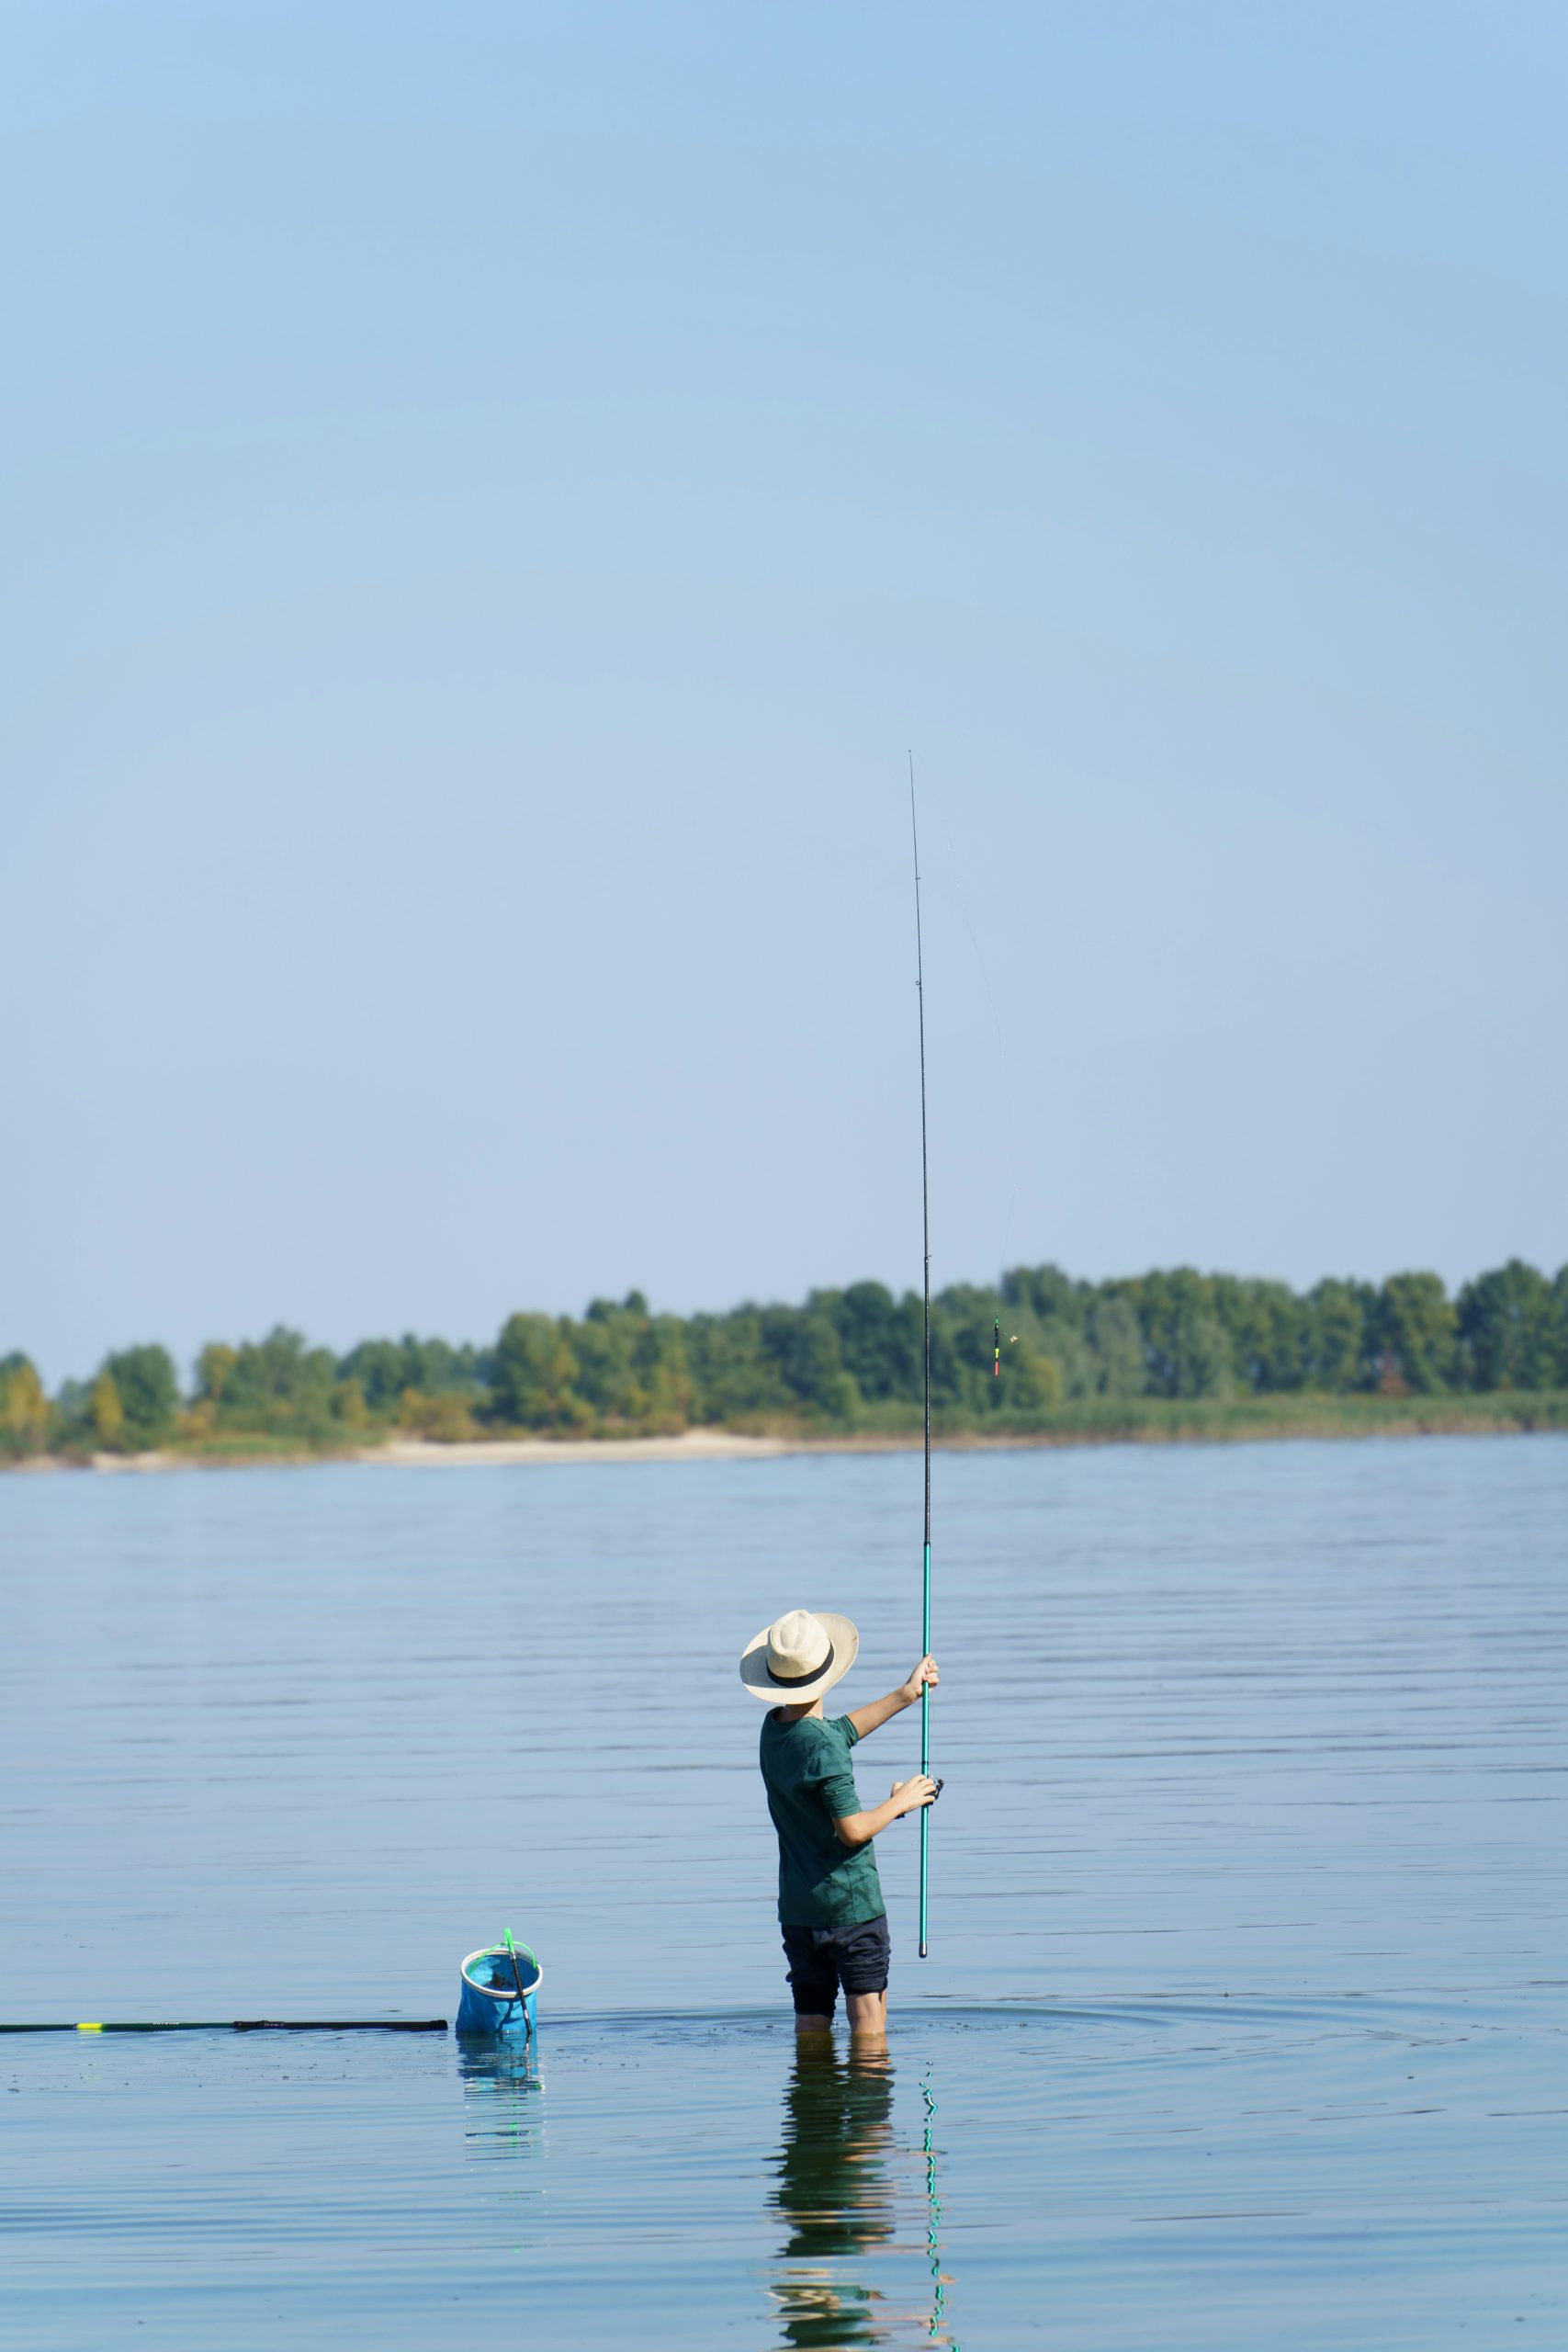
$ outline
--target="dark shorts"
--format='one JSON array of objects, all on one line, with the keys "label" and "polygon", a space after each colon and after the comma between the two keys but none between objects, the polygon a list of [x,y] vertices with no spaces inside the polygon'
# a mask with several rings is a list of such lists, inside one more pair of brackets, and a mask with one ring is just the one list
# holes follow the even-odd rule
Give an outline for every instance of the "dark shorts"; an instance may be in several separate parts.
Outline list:
[{"label": "dark shorts", "polygon": [[886,1915],[872,1920],[829,1928],[784,1925],[782,1932],[795,2013],[832,2016],[840,1986],[846,1995],[885,1992],[889,1973],[889,1930]]}]

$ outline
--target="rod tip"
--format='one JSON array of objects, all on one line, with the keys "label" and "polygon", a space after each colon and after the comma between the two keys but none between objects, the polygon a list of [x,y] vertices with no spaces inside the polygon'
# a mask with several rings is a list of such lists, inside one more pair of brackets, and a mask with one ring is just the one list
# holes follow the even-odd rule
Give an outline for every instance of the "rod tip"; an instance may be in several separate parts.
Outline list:
[{"label": "rod tip", "polygon": [[919,1957],[923,1960],[928,1957],[928,1948],[925,1942],[922,1941],[919,1947]]}]

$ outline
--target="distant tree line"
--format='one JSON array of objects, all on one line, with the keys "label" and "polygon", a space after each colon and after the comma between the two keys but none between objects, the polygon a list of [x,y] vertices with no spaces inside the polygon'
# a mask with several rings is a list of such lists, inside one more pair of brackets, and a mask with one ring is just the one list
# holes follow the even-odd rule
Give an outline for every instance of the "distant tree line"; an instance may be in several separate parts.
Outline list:
[{"label": "distant tree line", "polygon": [[[109,1354],[90,1382],[68,1381],[52,1399],[26,1355],[0,1356],[0,1458],[140,1452],[173,1444],[197,1451],[355,1446],[400,1430],[446,1442],[522,1431],[575,1435],[673,1432],[695,1424],[898,1431],[910,1426],[921,1397],[922,1344],[920,1299],[866,1282],[811,1294],[803,1306],[754,1306],[684,1317],[652,1312],[641,1294],[592,1303],[581,1318],[514,1313],[488,1349],[414,1337],[365,1340],[341,1357],[280,1327],[264,1340],[204,1347],[186,1394],[164,1347],[145,1344]],[[931,1370],[934,1413],[943,1432],[1048,1428],[1053,1415],[1088,1400],[1448,1395],[1568,1390],[1568,1266],[1552,1279],[1517,1259],[1450,1294],[1436,1273],[1404,1272],[1378,1284],[1330,1278],[1300,1294],[1282,1283],[1178,1270],[1091,1284],[1049,1265],[1010,1271],[998,1288],[951,1286],[932,1299]],[[1000,1318],[1003,1370],[993,1376],[994,1331]]]}]

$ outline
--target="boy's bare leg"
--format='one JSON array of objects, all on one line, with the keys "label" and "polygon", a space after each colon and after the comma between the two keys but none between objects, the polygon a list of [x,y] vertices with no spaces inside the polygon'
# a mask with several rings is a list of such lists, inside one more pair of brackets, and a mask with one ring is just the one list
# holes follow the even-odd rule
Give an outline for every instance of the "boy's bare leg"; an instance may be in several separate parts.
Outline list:
[{"label": "boy's bare leg", "polygon": [[845,2002],[852,2041],[859,2042],[886,2039],[886,2006],[887,1994],[885,1989],[879,1992],[862,1994],[845,1993]]},{"label": "boy's bare leg", "polygon": [[[886,1990],[877,1993],[844,1995],[852,2039],[858,2041],[884,2038],[886,2033]],[[830,2034],[833,2021],[830,2016],[812,2013],[795,2013],[795,2021],[797,2035]]]}]

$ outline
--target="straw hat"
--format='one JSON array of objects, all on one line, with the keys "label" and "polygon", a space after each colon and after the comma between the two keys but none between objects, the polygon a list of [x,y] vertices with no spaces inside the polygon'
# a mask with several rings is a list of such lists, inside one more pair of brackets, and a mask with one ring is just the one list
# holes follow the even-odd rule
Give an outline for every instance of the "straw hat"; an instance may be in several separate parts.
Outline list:
[{"label": "straw hat", "polygon": [[858,1652],[858,1631],[847,1618],[831,1613],[798,1610],[789,1612],[758,1634],[742,1655],[739,1670],[742,1681],[764,1704],[808,1705],[836,1683],[852,1667]]}]

